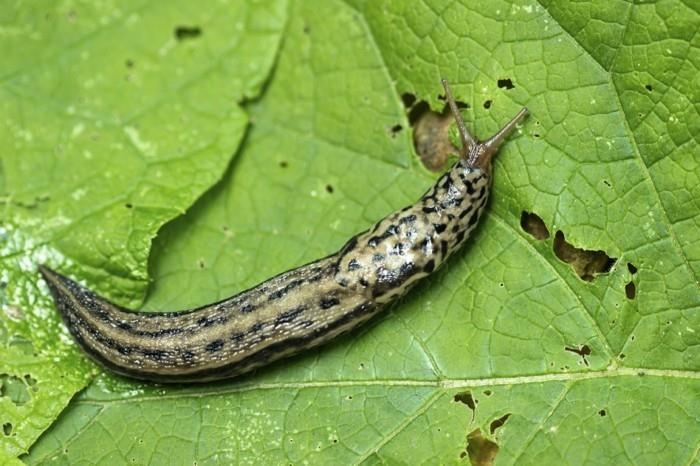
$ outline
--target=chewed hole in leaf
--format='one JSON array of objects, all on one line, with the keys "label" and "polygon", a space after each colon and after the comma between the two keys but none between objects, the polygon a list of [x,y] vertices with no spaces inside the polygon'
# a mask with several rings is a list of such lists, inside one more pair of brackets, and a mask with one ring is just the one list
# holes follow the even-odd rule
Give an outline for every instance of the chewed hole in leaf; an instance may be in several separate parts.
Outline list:
[{"label": "chewed hole in leaf", "polygon": [[589,364],[585,356],[589,356],[592,352],[591,348],[585,344],[579,347],[571,347],[569,346],[565,347],[565,350],[580,355],[585,365],[588,366]]},{"label": "chewed hole in leaf", "polygon": [[511,415],[511,413],[508,413],[503,416],[499,418],[492,421],[489,428],[492,435],[496,433],[494,432],[501,427],[506,423],[508,419]]},{"label": "chewed hole in leaf", "polygon": [[467,444],[466,451],[460,455],[461,459],[468,455],[471,466],[492,466],[494,462],[499,449],[498,444],[484,437],[482,433],[481,429],[476,429],[467,435]]},{"label": "chewed hole in leaf", "polygon": [[389,128],[389,135],[392,137],[396,137],[397,134],[403,129],[402,125],[398,124],[397,124]]},{"label": "chewed hole in leaf", "polygon": [[579,277],[586,281],[591,281],[595,279],[596,275],[609,272],[618,259],[608,256],[603,250],[587,250],[576,247],[566,241],[563,232],[557,231],[555,235],[553,251],[559,259],[571,265]]},{"label": "chewed hole in leaf", "polygon": [[636,288],[635,284],[631,281],[625,285],[625,291],[626,297],[630,300],[631,300],[635,299],[636,295]]},{"label": "chewed hole in leaf", "polygon": [[472,411],[476,409],[476,402],[472,395],[470,391],[465,391],[467,392],[463,392],[457,393],[454,397],[454,402],[460,402],[468,406]]},{"label": "chewed hole in leaf", "polygon": [[646,84],[645,87],[647,91],[651,92],[653,89],[652,85],[650,84]]},{"label": "chewed hole in leaf", "polygon": [[201,28],[197,26],[176,26],[174,32],[175,38],[179,41],[196,38],[200,36],[202,32]]},{"label": "chewed hole in leaf", "polygon": [[605,415],[607,414],[605,409],[602,409],[598,411],[599,416],[603,417],[607,416]]},{"label": "chewed hole in leaf", "polygon": [[507,90],[513,89],[515,87],[511,79],[509,78],[506,78],[502,79],[498,79],[497,84],[499,88],[504,88]]},{"label": "chewed hole in leaf", "polygon": [[27,403],[30,399],[30,395],[24,382],[21,378],[7,374],[0,374],[0,397],[8,397],[16,406],[21,406]]},{"label": "chewed hole in leaf", "polygon": [[628,262],[627,266],[630,273],[631,274],[633,275],[637,273],[638,269],[637,268],[634,264]]},{"label": "chewed hole in leaf", "polygon": [[539,216],[534,213],[523,211],[521,214],[521,220],[520,224],[524,231],[528,233],[538,240],[544,240],[549,238],[550,234],[543,220]]},{"label": "chewed hole in leaf", "polygon": [[9,436],[12,434],[13,426],[11,423],[8,422],[3,424],[3,432],[5,436]]},{"label": "chewed hole in leaf", "polygon": [[[408,110],[408,120],[413,129],[413,141],[415,150],[424,166],[431,171],[439,172],[443,170],[450,155],[455,154],[459,150],[449,141],[449,129],[453,120],[447,104],[441,113],[432,111],[426,101],[417,101],[413,94],[403,94],[402,99]],[[457,102],[458,108],[468,108],[468,105],[462,102]]]},{"label": "chewed hole in leaf", "polygon": [[486,109],[487,109],[491,108],[492,104],[492,100],[487,100],[483,103],[483,107]]}]

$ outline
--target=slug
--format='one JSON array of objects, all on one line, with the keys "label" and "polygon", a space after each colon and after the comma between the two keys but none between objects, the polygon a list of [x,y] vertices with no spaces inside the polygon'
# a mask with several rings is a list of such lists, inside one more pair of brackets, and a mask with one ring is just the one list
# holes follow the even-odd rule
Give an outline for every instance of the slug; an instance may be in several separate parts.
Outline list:
[{"label": "slug", "polygon": [[491,182],[491,160],[506,137],[529,112],[524,108],[491,138],[482,142],[470,136],[459,113],[447,81],[443,80],[446,97],[457,126],[462,144],[459,160],[415,203],[387,216],[368,230],[352,237],[337,253],[282,273],[232,297],[191,310],[156,313],[135,312],[119,307],[68,278],[44,266],[39,268],[66,325],[79,345],[97,362],[116,373],[134,378],[160,382],[203,382],[234,377],[324,343],[366,322],[388,304],[405,293],[419,280],[436,271],[467,239],[477,224],[488,199]]}]

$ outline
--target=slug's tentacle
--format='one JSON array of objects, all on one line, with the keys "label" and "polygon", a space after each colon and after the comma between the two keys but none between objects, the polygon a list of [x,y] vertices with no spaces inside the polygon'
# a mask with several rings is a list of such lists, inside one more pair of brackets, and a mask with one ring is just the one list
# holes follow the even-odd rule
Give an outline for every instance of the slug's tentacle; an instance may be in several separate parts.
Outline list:
[{"label": "slug's tentacle", "polygon": [[447,101],[456,123],[462,144],[462,148],[460,152],[461,157],[467,159],[469,166],[478,167],[490,171],[491,169],[491,160],[498,150],[506,138],[515,128],[529,113],[527,108],[523,108],[504,126],[494,135],[485,141],[478,141],[470,134],[465,125],[450,89],[448,81],[442,78],[442,82],[446,95]]},{"label": "slug's tentacle", "polygon": [[464,243],[477,224],[487,202],[491,181],[491,158],[504,138],[528,112],[524,109],[493,137],[484,142],[476,141],[465,128],[447,83],[443,81],[449,103],[458,125],[464,146],[462,156],[416,203],[389,215],[369,230],[352,238],[335,254],[276,276],[252,288],[227,299],[192,310],[158,313],[135,312],[119,307],[66,277],[41,265],[40,269],[66,325],[78,343],[92,358],[115,372],[136,378],[165,382],[199,382],[233,377],[323,343],[364,323],[389,303],[405,293],[420,279],[434,272]]}]

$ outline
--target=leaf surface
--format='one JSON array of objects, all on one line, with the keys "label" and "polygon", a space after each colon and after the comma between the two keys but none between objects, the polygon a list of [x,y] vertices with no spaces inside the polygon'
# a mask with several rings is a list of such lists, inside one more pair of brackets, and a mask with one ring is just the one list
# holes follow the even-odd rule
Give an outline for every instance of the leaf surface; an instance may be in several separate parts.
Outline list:
[{"label": "leaf surface", "polygon": [[[221,182],[158,234],[150,260],[154,281],[144,307],[148,310],[172,310],[201,305],[231,295],[279,272],[327,254],[383,216],[416,200],[436,178],[417,161],[404,100],[426,101],[437,112],[443,108],[439,78],[448,77],[458,99],[470,106],[463,113],[475,135],[486,138],[526,104],[532,113],[520,132],[508,139],[495,162],[490,209],[469,244],[433,276],[371,324],[327,346],[235,381],[198,387],[165,387],[132,383],[105,374],[78,397],[24,459],[28,462],[137,462],[309,464],[424,464],[465,462],[495,455],[496,464],[689,464],[698,463],[700,407],[700,296],[698,282],[698,128],[697,72],[700,64],[696,31],[700,13],[690,4],[674,1],[637,5],[613,1],[605,9],[588,2],[385,2],[341,2],[294,2],[273,76],[262,98],[249,107],[253,124],[240,153]],[[609,271],[585,281],[553,251],[558,230],[574,247],[603,252],[616,260]],[[538,241],[521,227],[521,212],[537,213],[551,237]]]}]

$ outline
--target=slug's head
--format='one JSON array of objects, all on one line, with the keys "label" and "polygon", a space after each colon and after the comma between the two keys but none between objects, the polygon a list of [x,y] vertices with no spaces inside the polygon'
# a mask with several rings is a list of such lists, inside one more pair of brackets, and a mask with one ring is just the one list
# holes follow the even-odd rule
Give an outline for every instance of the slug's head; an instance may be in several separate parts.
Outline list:
[{"label": "slug's head", "polygon": [[447,80],[443,78],[442,82],[446,94],[446,98],[458,128],[462,145],[460,153],[461,158],[466,160],[468,165],[472,167],[477,167],[491,174],[491,160],[498,150],[500,146],[505,139],[525,117],[528,113],[527,108],[521,109],[515,117],[490,138],[484,141],[478,141],[470,134],[465,125],[458,110],[456,103],[453,97]]}]

